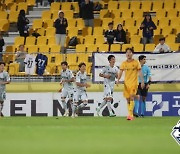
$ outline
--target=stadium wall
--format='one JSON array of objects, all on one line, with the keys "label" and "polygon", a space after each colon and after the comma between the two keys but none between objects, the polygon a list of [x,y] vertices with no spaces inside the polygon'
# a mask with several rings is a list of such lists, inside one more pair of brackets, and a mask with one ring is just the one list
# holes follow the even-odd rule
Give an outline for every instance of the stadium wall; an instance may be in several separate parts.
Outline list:
[{"label": "stadium wall", "polygon": [[[60,99],[61,96],[60,93],[7,93],[7,99],[5,100],[3,112],[4,116],[62,116],[64,113]],[[150,116],[180,116],[180,92],[150,92],[148,95],[146,105],[146,111],[145,115]],[[97,116],[96,111],[96,107],[102,102],[103,98],[103,92],[88,92],[88,105],[82,110],[79,111],[79,115],[86,116]],[[112,108],[116,115],[119,116],[125,116],[127,115],[127,111],[126,100],[123,96],[123,92],[115,92],[114,95],[114,100],[112,103]],[[102,108],[102,115],[104,116],[108,116],[109,114],[107,107]],[[71,108],[69,103],[68,105],[70,109]],[[71,115],[71,110],[70,113]]]}]

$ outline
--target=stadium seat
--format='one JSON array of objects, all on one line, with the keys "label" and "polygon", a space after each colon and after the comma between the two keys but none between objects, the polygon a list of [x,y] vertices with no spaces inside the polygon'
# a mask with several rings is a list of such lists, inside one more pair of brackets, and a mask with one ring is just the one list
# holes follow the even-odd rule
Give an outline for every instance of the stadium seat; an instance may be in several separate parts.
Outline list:
[{"label": "stadium seat", "polygon": [[166,17],[166,10],[163,9],[161,10],[156,11],[156,16],[158,19]]},{"label": "stadium seat", "polygon": [[114,10],[116,9],[112,10],[112,15],[113,13],[114,18],[120,18],[121,12],[119,9]]},{"label": "stadium seat", "polygon": [[94,27],[100,27],[102,23],[102,20],[100,19],[94,19]]},{"label": "stadium seat", "polygon": [[18,18],[18,12],[16,11],[10,11],[9,18],[8,18],[10,23],[16,23]]},{"label": "stadium seat", "polygon": [[131,44],[140,44],[141,37],[138,35],[131,35],[131,39],[130,40]]},{"label": "stadium seat", "polygon": [[113,52],[120,52],[121,50],[121,45],[119,44],[112,44],[110,48],[110,51]]},{"label": "stadium seat", "polygon": [[61,46],[59,45],[53,44],[55,45],[51,45],[50,48],[50,52],[53,53],[54,52],[59,53],[61,49]]},{"label": "stadium seat", "polygon": [[47,45],[47,37],[45,36],[39,36],[37,39],[37,45],[40,45],[38,46],[43,45]]},{"label": "stadium seat", "polygon": [[89,35],[88,34],[85,38],[84,44],[88,45],[91,44],[89,45],[94,44],[95,44],[95,40],[94,36]]},{"label": "stadium seat", "polygon": [[4,4],[7,6],[9,4],[14,2],[14,0],[4,0]]},{"label": "stadium seat", "polygon": [[126,49],[126,48],[130,48],[134,47],[130,44],[124,44],[123,43],[122,48],[123,53]]},{"label": "stadium seat", "polygon": [[15,38],[14,45],[17,47],[19,47],[19,45],[23,45],[25,40],[24,37],[21,37],[19,36]]},{"label": "stadium seat", "polygon": [[144,18],[140,17],[135,19],[137,20],[135,21],[136,25],[135,23],[136,27],[140,28],[138,27],[140,27],[142,22],[143,22]]},{"label": "stadium seat", "polygon": [[133,44],[134,53],[135,52],[143,52],[144,48],[144,45],[142,44]]},{"label": "stadium seat", "polygon": [[122,18],[114,18],[113,22],[114,24],[114,29],[116,29],[119,24],[123,24],[123,22],[124,22]]},{"label": "stadium seat", "polygon": [[18,4],[14,3],[13,3],[10,8],[10,12],[14,12],[18,11]]},{"label": "stadium seat", "polygon": [[64,10],[62,11],[67,10],[71,10],[71,2],[65,2],[61,3],[61,10]]},{"label": "stadium seat", "polygon": [[157,11],[158,9],[158,11],[162,9],[163,9],[163,1],[153,1],[152,4],[153,2],[152,7],[152,9],[153,11]]},{"label": "stadium seat", "polygon": [[74,12],[75,13],[79,13],[79,7],[78,2],[72,2],[71,5],[72,3],[72,8]]},{"label": "stadium seat", "polygon": [[132,16],[132,11],[130,10],[122,10],[121,13],[121,17],[124,19],[133,17]]},{"label": "stadium seat", "polygon": [[65,11],[64,12],[64,17],[68,19],[66,20],[73,19],[74,14],[72,10],[67,10]]},{"label": "stadium seat", "polygon": [[16,3],[26,2],[26,0],[15,0]]},{"label": "stadium seat", "polygon": [[39,46],[38,46],[40,54],[41,53],[48,53],[49,51],[49,46],[47,45],[41,45]]},{"label": "stadium seat", "polygon": [[131,27],[135,26],[135,20],[132,18],[128,18],[124,20],[125,22],[124,21],[124,25],[127,29],[127,27]]},{"label": "stadium seat", "polygon": [[28,5],[29,6],[34,6],[36,4],[35,0],[26,0],[26,2]]},{"label": "stadium seat", "polygon": [[78,44],[84,44],[84,37],[79,35],[77,36],[78,40]]},{"label": "stadium seat", "polygon": [[76,53],[70,53],[66,55],[66,61],[67,61],[69,65],[77,65],[78,60],[77,55]]},{"label": "stadium seat", "polygon": [[68,25],[67,29],[72,28],[74,28],[76,25],[76,19],[69,19],[68,21]]},{"label": "stadium seat", "polygon": [[119,8],[119,2],[117,1],[109,1],[108,4],[108,10],[120,9]]},{"label": "stadium seat", "polygon": [[167,0],[169,1],[165,0],[164,3],[164,8],[167,10],[174,9],[175,7],[175,2],[171,0],[172,1]]},{"label": "stadium seat", "polygon": [[45,19],[47,20],[43,20],[43,26],[45,29],[49,27],[53,27],[54,23],[52,19]]},{"label": "stadium seat", "polygon": [[1,20],[0,18],[0,31],[4,31],[4,32],[9,30],[9,21],[7,19],[3,19]]},{"label": "stadium seat", "polygon": [[7,45],[6,48],[5,52],[13,52],[17,51],[17,48],[13,45]]},{"label": "stadium seat", "polygon": [[134,27],[127,27],[127,34],[130,36],[137,35],[138,33],[138,28]]},{"label": "stadium seat", "polygon": [[133,18],[135,18],[135,19],[143,17],[143,11],[141,10],[134,10],[133,13]]},{"label": "stadium seat", "polygon": [[32,26],[34,30],[37,29],[42,28],[43,24],[43,20],[41,19],[34,19],[33,22],[33,26]]},{"label": "stadium seat", "polygon": [[63,60],[63,55],[61,54],[49,54],[48,60],[49,58],[48,63],[48,64],[53,63],[56,65],[60,65],[60,64]]},{"label": "stadium seat", "polygon": [[161,28],[163,28],[170,25],[170,21],[169,18],[161,18],[160,17],[158,26]]},{"label": "stadium seat", "polygon": [[173,29],[173,34],[177,34],[176,35],[180,32],[180,26],[175,26]]},{"label": "stadium seat", "polygon": [[25,44],[28,45],[35,45],[36,39],[37,38],[33,37],[30,36],[26,38],[26,40]]},{"label": "stadium seat", "polygon": [[0,20],[5,19],[7,19],[8,13],[4,11],[0,11]]},{"label": "stadium seat", "polygon": [[176,37],[177,36],[172,34],[167,36],[165,41],[167,44],[174,43],[175,43]]},{"label": "stadium seat", "polygon": [[74,36],[77,36],[78,34],[78,27],[74,27],[76,28],[70,28],[68,31],[68,35],[70,38]]},{"label": "stadium seat", "polygon": [[19,71],[19,63],[10,63],[9,66],[9,74],[12,75],[17,75]]},{"label": "stadium seat", "polygon": [[54,2],[52,3],[51,4],[51,8],[49,8],[53,11],[56,11],[54,10],[59,11],[60,9],[60,3],[58,2]]},{"label": "stadium seat", "polygon": [[104,18],[102,21],[102,26],[106,31],[108,28],[108,23],[113,21],[113,19],[111,18]]},{"label": "stadium seat", "polygon": [[104,36],[102,35],[98,35],[100,36],[96,36],[95,39],[95,44],[99,44],[97,45],[101,44],[104,44],[105,42]]},{"label": "stadium seat", "polygon": [[140,2],[142,3],[141,9],[145,12],[150,12],[152,7],[152,2],[150,1],[144,1]]},{"label": "stadium seat", "polygon": [[105,52],[109,51],[109,45],[107,44],[103,44],[99,45],[98,51],[101,52]]},{"label": "stadium seat", "polygon": [[27,50],[28,54],[37,53],[38,51],[38,46],[36,45],[26,45],[26,52]]},{"label": "stadium seat", "polygon": [[79,63],[83,62],[87,64],[88,62],[88,60],[89,54],[85,53],[80,53],[82,54],[77,54],[77,62]]},{"label": "stadium seat", "polygon": [[180,44],[178,43],[167,43],[172,51],[180,51]]},{"label": "stadium seat", "polygon": [[166,36],[173,33],[173,30],[171,26],[165,26],[167,27],[163,27],[162,32],[161,34],[165,36]]},{"label": "stadium seat", "polygon": [[146,44],[145,47],[145,51],[152,52],[153,52],[155,48],[155,44]]},{"label": "stadium seat", "polygon": [[131,1],[130,4],[130,10],[139,10],[140,8],[140,1]]},{"label": "stadium seat", "polygon": [[20,10],[25,10],[25,11],[27,14],[28,6],[26,2],[22,2],[18,4],[18,11],[17,9],[18,13]]},{"label": "stadium seat", "polygon": [[106,18],[110,18],[111,16],[111,12],[109,10],[103,9],[104,10],[100,10],[100,16],[99,14],[100,19]]},{"label": "stadium seat", "polygon": [[52,17],[52,12],[49,10],[45,11],[43,11],[42,14],[42,19],[44,20],[53,18]]},{"label": "stadium seat", "polygon": [[55,28],[53,27],[48,27],[46,30],[45,35],[46,33],[46,36],[50,37],[51,36],[55,36]]},{"label": "stadium seat", "polygon": [[180,26],[180,20],[177,20],[177,18],[171,18],[170,25],[174,27],[176,27]]},{"label": "stadium seat", "polygon": [[130,5],[128,1],[121,1],[119,2],[120,6],[119,5],[120,9],[121,10],[126,10],[130,8]]},{"label": "stadium seat", "polygon": [[86,52],[86,45],[84,44],[80,44],[76,45],[76,52]]},{"label": "stadium seat", "polygon": [[171,9],[167,11],[167,17],[171,19],[172,18],[176,18],[180,15],[179,14],[177,9]]},{"label": "stadium seat", "polygon": [[77,27],[80,31],[81,30],[85,27],[84,20],[83,22],[82,18],[78,18],[76,21],[77,23]]},{"label": "stadium seat", "polygon": [[94,27],[93,35],[95,36],[99,35],[103,35],[103,28],[101,27]]},{"label": "stadium seat", "polygon": [[84,27],[82,30],[82,36],[91,35],[92,35],[92,27]]},{"label": "stadium seat", "polygon": [[56,45],[56,40],[55,36],[52,36],[48,37],[48,45]]},{"label": "stadium seat", "polygon": [[38,33],[42,36],[44,36],[45,32],[45,29],[43,28],[39,28],[41,29],[37,29],[37,33]]},{"label": "stadium seat", "polygon": [[97,52],[97,45],[93,44],[94,45],[88,45],[87,48],[87,52],[89,53],[93,52]]}]

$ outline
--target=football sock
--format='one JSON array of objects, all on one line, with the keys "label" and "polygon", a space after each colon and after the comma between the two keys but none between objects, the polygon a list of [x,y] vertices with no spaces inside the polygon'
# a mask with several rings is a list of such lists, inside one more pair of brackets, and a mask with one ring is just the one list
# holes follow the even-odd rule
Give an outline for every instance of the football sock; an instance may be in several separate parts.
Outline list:
[{"label": "football sock", "polygon": [[80,106],[79,104],[77,108],[79,109],[84,107],[88,104],[86,103],[81,103]]},{"label": "football sock", "polygon": [[139,106],[139,100],[135,99],[134,103],[135,102],[134,112],[137,114],[138,114]]},{"label": "football sock", "polygon": [[134,117],[133,116],[134,105],[134,101],[130,101],[129,112],[130,112],[130,116]]},{"label": "football sock", "polygon": [[107,102],[104,100],[103,101],[98,108],[99,108],[99,110],[105,106]]},{"label": "football sock", "polygon": [[62,101],[63,108],[66,112],[67,108],[67,104],[64,99],[60,100]]},{"label": "football sock", "polygon": [[107,106],[110,114],[114,113],[112,111],[111,105],[111,101],[107,101]]},{"label": "football sock", "polygon": [[147,102],[143,101],[141,103],[141,115],[144,115],[145,113],[146,107],[146,103]]}]

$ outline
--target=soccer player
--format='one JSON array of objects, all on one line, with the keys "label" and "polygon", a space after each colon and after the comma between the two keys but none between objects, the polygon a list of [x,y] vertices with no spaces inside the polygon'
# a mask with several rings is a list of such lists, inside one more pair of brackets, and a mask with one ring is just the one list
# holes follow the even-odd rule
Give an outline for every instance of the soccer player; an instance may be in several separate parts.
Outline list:
[{"label": "soccer player", "polygon": [[127,100],[128,112],[127,120],[132,120],[134,119],[133,115],[134,103],[134,99],[136,95],[137,91],[138,83],[138,73],[140,77],[142,82],[141,83],[142,89],[144,86],[144,81],[142,75],[141,68],[140,64],[138,60],[133,59],[133,54],[134,50],[131,48],[127,48],[126,50],[126,54],[127,60],[122,63],[120,67],[120,71],[118,75],[118,78],[117,83],[119,83],[119,81],[123,73],[124,72],[125,72],[124,87],[124,96]]},{"label": "soccer player", "polygon": [[[76,115],[76,112],[81,108],[85,107],[87,105],[88,101],[87,93],[86,92],[86,88],[90,87],[91,86],[87,83],[86,68],[86,64],[82,62],[78,65],[79,69],[79,71],[76,75],[76,87],[75,92],[73,98],[73,104],[72,113],[72,117],[73,119]],[[79,106],[78,104],[79,100],[83,101],[82,102]]]},{"label": "soccer player", "polygon": [[71,70],[68,69],[68,63],[66,61],[62,61],[64,62],[61,62],[62,71],[61,72],[61,79],[60,84],[63,85],[61,96],[61,101],[63,105],[63,107],[65,111],[64,115],[62,116],[69,116],[69,112],[67,108],[67,104],[66,99],[68,97],[71,104],[72,106],[73,96],[74,89],[73,84],[74,80],[74,76]]},{"label": "soccer player", "polygon": [[6,98],[6,84],[9,84],[10,83],[10,79],[9,75],[5,70],[4,72],[5,63],[4,62],[0,62],[0,118],[2,115],[2,111],[4,103],[4,101]]},{"label": "soccer player", "polygon": [[139,108],[139,105],[140,97],[142,97],[141,108],[140,114],[143,118],[144,116],[144,115],[146,107],[146,99],[148,91],[151,81],[151,73],[150,69],[146,64],[145,66],[146,60],[146,56],[144,55],[140,55],[139,57],[139,61],[141,65],[141,69],[144,80],[145,86],[142,90],[141,84],[141,80],[139,77],[139,84],[137,94],[138,96],[136,100],[135,98],[135,105],[134,112],[134,116],[138,117],[139,116],[138,112]]},{"label": "soccer player", "polygon": [[104,107],[107,103],[107,106],[109,111],[109,115],[110,117],[117,116],[112,112],[111,103],[113,100],[113,92],[114,90],[115,78],[119,77],[118,76],[118,69],[115,65],[115,57],[114,55],[110,55],[108,56],[109,66],[105,66],[102,70],[102,71],[99,75],[99,76],[104,78],[104,99],[100,106],[97,109],[96,107],[97,114],[99,117],[99,113],[102,107]]}]

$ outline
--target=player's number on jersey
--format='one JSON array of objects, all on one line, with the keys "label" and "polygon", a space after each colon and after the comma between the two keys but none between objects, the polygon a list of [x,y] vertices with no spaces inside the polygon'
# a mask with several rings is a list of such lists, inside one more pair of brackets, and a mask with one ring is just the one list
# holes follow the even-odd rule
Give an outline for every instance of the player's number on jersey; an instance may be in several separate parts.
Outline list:
[{"label": "player's number on jersey", "polygon": [[28,59],[27,67],[30,68],[32,67],[33,61],[29,60]]},{"label": "player's number on jersey", "polygon": [[45,60],[39,59],[38,60],[38,66],[41,67],[39,66],[44,66],[45,62]]}]

